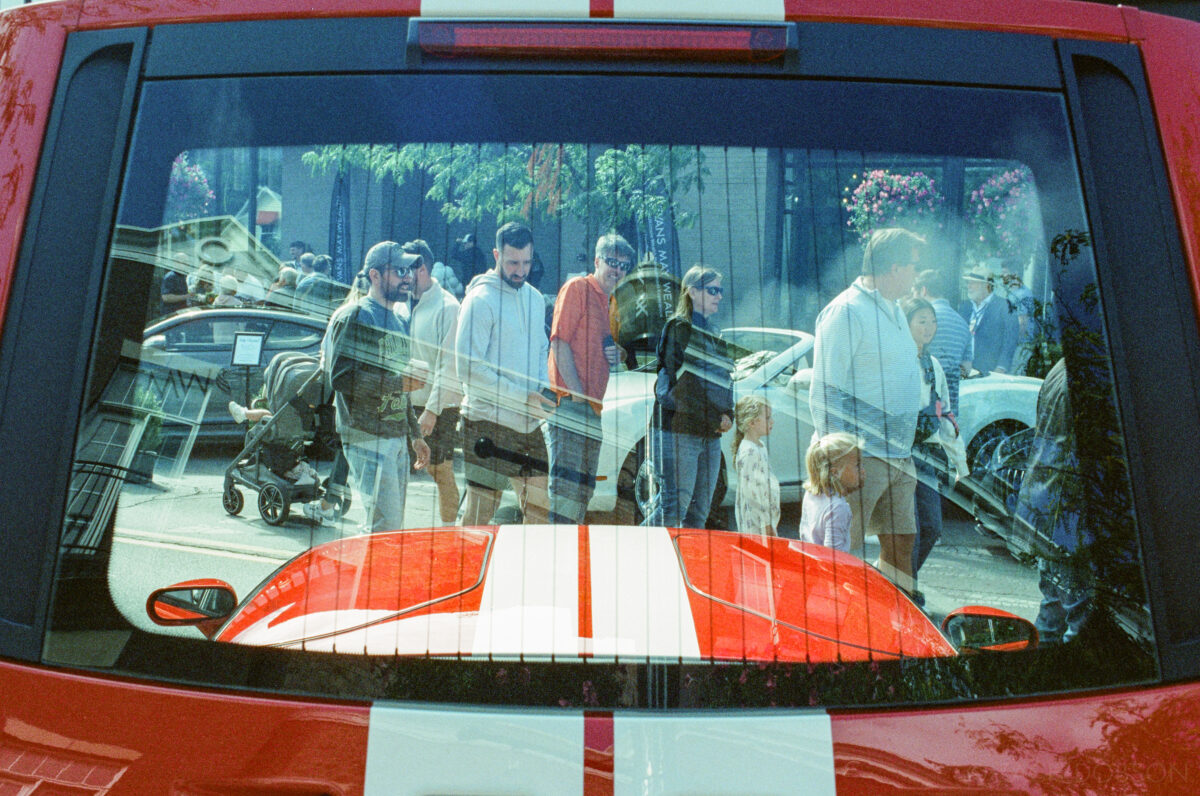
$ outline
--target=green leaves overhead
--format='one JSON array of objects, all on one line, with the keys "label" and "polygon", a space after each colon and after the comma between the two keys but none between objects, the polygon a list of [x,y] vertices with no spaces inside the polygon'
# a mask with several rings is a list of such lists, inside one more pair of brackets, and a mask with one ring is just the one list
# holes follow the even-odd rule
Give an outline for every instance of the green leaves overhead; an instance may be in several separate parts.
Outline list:
[{"label": "green leaves overhead", "polygon": [[530,218],[535,211],[551,219],[562,216],[595,220],[610,228],[630,220],[639,222],[673,208],[677,226],[689,226],[693,217],[680,202],[692,191],[701,191],[707,172],[704,154],[699,148],[632,145],[614,148],[574,144],[431,144],[326,146],[306,153],[301,160],[316,174],[334,173],[348,166],[363,169],[376,178],[403,185],[418,181],[424,197],[438,203],[447,222],[474,221],[493,216],[500,222]]}]

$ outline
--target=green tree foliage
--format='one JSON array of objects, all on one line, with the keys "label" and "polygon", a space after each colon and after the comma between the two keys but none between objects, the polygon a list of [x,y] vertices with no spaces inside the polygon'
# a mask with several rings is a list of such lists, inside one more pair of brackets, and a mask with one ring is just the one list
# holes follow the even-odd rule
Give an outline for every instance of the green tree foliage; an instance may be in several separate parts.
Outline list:
[{"label": "green tree foliage", "polygon": [[499,222],[530,219],[536,211],[549,218],[566,217],[597,221],[603,227],[614,227],[629,221],[640,222],[663,213],[670,205],[678,226],[688,227],[694,220],[679,201],[693,190],[700,191],[708,173],[703,152],[697,148],[634,145],[598,150],[581,144],[432,144],[327,146],[305,153],[302,160],[316,174],[334,173],[347,167],[361,168],[379,180],[389,180],[400,186],[417,179],[425,198],[437,202],[447,222],[477,221],[492,216]]}]

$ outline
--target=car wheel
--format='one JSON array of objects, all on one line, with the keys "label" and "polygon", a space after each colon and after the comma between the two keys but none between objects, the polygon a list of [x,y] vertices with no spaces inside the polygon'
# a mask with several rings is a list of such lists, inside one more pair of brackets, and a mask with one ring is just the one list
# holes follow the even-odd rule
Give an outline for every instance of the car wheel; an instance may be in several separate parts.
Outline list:
[{"label": "car wheel", "polygon": [[273,526],[278,526],[285,522],[289,514],[290,505],[277,485],[268,483],[259,491],[258,504],[259,512],[264,521]]},{"label": "car wheel", "polygon": [[639,507],[635,493],[639,469],[644,463],[645,440],[637,443],[634,448],[627,456],[618,475],[616,493],[616,502],[611,522],[616,525],[639,525],[645,517]]},{"label": "car wheel", "polygon": [[661,475],[652,462],[643,457],[639,463],[635,474],[633,489],[633,501],[636,511],[636,517],[638,524],[657,512],[662,499],[662,493],[663,487]]},{"label": "car wheel", "polygon": [[244,506],[244,498],[241,491],[231,484],[228,484],[225,488],[222,495],[222,505],[228,514],[236,516],[241,512]]},{"label": "car wheel", "polygon": [[971,473],[978,477],[986,467],[995,449],[1003,440],[1028,427],[1017,420],[1003,420],[991,424],[983,428],[972,438],[967,446],[967,458]]},{"label": "car wheel", "polygon": [[[642,440],[627,457],[618,478],[617,503],[613,523],[639,525],[659,508],[663,487],[661,475],[649,460],[645,458],[645,440]],[[721,505],[727,489],[725,474],[725,461],[722,453],[719,473],[706,525],[710,529],[729,529],[728,508]]]}]

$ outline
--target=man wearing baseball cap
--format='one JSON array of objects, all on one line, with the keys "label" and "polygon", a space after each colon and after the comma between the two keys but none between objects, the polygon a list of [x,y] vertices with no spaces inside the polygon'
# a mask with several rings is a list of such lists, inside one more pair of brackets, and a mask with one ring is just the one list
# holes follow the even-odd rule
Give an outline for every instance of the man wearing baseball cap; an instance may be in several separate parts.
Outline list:
[{"label": "man wearing baseball cap", "polygon": [[968,299],[960,308],[960,314],[967,322],[973,341],[972,366],[983,375],[993,372],[1006,372],[1012,362],[1017,343],[1018,333],[1017,319],[1007,301],[993,294],[994,276],[982,266],[977,266],[963,275]]},{"label": "man wearing baseball cap", "polygon": [[366,513],[365,529],[374,533],[403,528],[410,442],[419,468],[426,466],[430,451],[422,437],[408,392],[420,386],[419,364],[410,361],[408,323],[395,311],[397,303],[406,300],[412,283],[411,271],[420,257],[405,252],[400,244],[385,240],[368,250],[359,276],[368,286],[366,296],[342,305],[332,316],[321,347],[326,376],[335,393],[336,423],[355,486]]}]

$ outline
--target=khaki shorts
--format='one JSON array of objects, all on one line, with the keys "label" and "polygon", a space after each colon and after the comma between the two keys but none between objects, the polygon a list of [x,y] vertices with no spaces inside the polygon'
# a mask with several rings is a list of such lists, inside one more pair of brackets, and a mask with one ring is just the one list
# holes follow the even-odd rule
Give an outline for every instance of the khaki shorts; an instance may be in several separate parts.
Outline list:
[{"label": "khaki shorts", "polygon": [[863,550],[865,537],[891,534],[906,535],[916,534],[914,498],[916,481],[912,459],[882,459],[871,457],[863,457],[864,476],[862,489],[845,497],[853,510],[850,531],[850,548],[857,552]]}]

